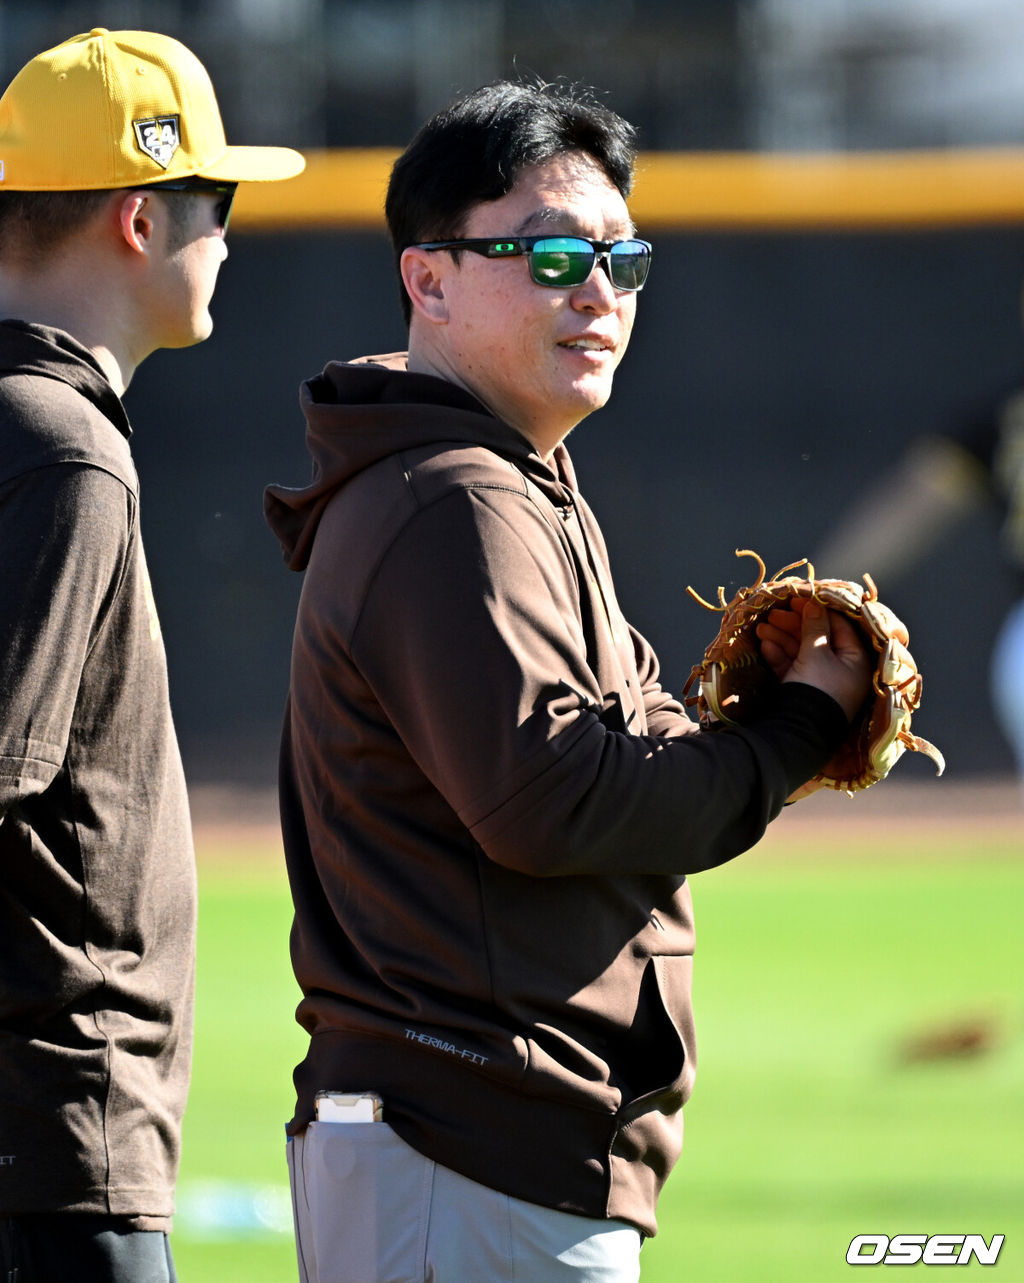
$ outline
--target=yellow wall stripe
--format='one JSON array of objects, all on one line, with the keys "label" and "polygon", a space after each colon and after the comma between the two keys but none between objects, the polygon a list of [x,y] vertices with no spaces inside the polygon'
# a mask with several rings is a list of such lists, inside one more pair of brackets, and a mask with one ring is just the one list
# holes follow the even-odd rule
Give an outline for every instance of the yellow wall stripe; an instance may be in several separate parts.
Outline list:
[{"label": "yellow wall stripe", "polygon": [[[641,153],[631,208],[640,230],[713,230],[916,229],[1024,222],[1024,149],[999,148],[928,151],[808,154],[766,153]],[[297,178],[283,183],[243,183],[236,200],[231,229],[245,232],[314,229],[358,230],[383,228],[382,206],[391,164],[398,152],[390,149],[345,149],[307,152],[307,170]]]}]

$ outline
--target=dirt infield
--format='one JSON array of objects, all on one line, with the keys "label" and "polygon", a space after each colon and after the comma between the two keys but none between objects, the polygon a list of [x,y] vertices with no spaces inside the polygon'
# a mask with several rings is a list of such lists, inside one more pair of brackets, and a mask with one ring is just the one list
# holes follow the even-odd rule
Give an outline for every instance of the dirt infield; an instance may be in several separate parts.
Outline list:
[{"label": "dirt infield", "polygon": [[[992,780],[980,777],[967,780],[932,779],[904,780],[892,777],[853,798],[825,790],[787,809],[763,840],[773,849],[790,845],[803,847],[819,840],[826,829],[845,840],[870,844],[871,834],[884,830],[888,835],[920,837],[925,832],[941,833],[945,839],[990,834],[1004,845],[1019,834],[1020,854],[1024,857],[1024,789],[1014,777]],[[205,784],[192,787],[190,794],[197,847],[236,850],[250,858],[260,852],[274,857],[281,847],[275,791]]]},{"label": "dirt infield", "polygon": [[199,784],[190,786],[189,791],[193,830],[196,846],[201,855],[211,848],[216,848],[223,854],[231,853],[277,857],[280,851],[280,833],[277,798],[275,789],[250,788],[234,785]]},{"label": "dirt infield", "polygon": [[910,827],[916,830],[934,826],[947,830],[966,830],[976,834],[981,829],[1020,831],[1024,854],[1024,787],[1013,777],[997,780],[982,777],[957,781],[926,776],[922,779],[907,780],[892,776],[869,789],[851,797],[828,790],[823,790],[787,810],[781,819],[787,827],[809,827],[835,823],[846,829],[869,829],[881,824],[888,828]]}]

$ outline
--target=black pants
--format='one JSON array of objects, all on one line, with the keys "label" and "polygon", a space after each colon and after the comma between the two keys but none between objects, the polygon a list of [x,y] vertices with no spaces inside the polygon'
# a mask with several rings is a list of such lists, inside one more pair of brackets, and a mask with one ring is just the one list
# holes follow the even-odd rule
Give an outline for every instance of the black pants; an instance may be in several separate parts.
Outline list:
[{"label": "black pants", "polygon": [[163,1232],[134,1230],[123,1218],[77,1213],[54,1213],[23,1216],[0,1220],[0,1283],[178,1283],[167,1237]]}]

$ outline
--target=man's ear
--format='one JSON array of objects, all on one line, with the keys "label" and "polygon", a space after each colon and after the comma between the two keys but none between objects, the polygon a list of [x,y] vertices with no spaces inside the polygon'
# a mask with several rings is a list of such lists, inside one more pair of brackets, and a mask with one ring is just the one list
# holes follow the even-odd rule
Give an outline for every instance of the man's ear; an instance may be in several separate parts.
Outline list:
[{"label": "man's ear", "polygon": [[120,233],[127,246],[136,253],[145,254],[149,253],[154,231],[153,205],[152,194],[144,191],[134,190],[121,195],[115,206],[114,213]]},{"label": "man's ear", "polygon": [[402,279],[415,311],[432,324],[446,324],[449,318],[448,302],[445,290],[445,269],[454,266],[449,255],[436,253],[413,247],[404,249],[400,262]]}]

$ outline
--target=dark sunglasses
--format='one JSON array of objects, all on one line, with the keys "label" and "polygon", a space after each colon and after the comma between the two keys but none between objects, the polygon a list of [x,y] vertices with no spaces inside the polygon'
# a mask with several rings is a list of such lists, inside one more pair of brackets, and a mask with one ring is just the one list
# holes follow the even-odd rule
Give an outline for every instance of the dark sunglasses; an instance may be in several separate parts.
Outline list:
[{"label": "dark sunglasses", "polygon": [[545,236],[496,239],[464,239],[422,243],[414,247],[427,251],[463,249],[491,258],[527,257],[532,280],[539,285],[560,288],[576,287],[587,281],[599,261],[617,290],[635,292],[643,288],[649,272],[652,250],[650,243],[637,239],[608,242],[573,236]]},{"label": "dark sunglasses", "polygon": [[218,227],[222,230],[227,230],[232,204],[237,187],[235,183],[225,183],[194,176],[183,179],[137,186],[134,190],[141,190],[159,192],[181,192],[219,195],[221,198],[216,207],[215,214]]}]

